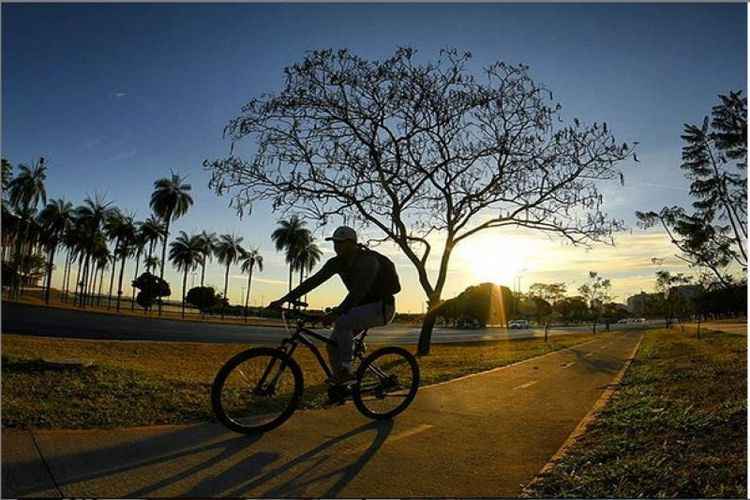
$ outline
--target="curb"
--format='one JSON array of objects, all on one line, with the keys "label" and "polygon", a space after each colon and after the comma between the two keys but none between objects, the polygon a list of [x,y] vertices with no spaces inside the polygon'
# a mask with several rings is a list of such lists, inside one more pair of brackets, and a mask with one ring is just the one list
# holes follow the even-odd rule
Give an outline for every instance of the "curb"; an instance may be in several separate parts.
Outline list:
[{"label": "curb", "polygon": [[644,336],[642,333],[641,337],[620,371],[595,403],[591,409],[583,418],[554,455],[549,460],[528,484],[525,485],[521,491],[521,496],[526,497],[532,497],[529,489],[540,481],[542,476],[549,471],[567,454],[570,449],[585,433],[588,428],[598,417],[599,412],[603,409],[611,398],[616,392],[626,372],[635,358],[640,348]]}]

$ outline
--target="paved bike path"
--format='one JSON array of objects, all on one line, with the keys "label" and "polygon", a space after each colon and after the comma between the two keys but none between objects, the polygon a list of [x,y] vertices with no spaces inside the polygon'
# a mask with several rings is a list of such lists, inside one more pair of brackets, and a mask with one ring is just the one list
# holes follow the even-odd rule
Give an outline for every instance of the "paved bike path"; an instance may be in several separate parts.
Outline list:
[{"label": "paved bike path", "polygon": [[237,435],[215,423],[114,430],[63,431],[25,431],[2,430],[2,497],[27,496],[105,497],[212,496],[289,497],[516,496],[560,447],[633,353],[641,332],[603,334],[591,342],[502,369],[421,390],[411,408],[391,422],[373,422],[360,415],[351,404],[330,410],[298,412],[280,428],[258,438]]}]

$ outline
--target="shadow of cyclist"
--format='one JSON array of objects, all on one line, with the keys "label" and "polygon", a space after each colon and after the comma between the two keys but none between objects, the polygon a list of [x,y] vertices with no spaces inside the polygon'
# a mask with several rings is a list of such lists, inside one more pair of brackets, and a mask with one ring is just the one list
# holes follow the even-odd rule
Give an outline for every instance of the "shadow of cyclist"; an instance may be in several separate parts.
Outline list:
[{"label": "shadow of cyclist", "polygon": [[[350,481],[356,477],[365,465],[379,450],[393,429],[393,421],[375,421],[359,427],[325,442],[242,486],[226,493],[227,496],[246,496],[253,492],[257,492],[260,487],[299,466],[305,469],[294,473],[294,477],[261,493],[254,493],[250,496],[271,497],[307,496],[306,489],[312,484],[324,482],[338,476],[337,480],[324,492],[315,492],[315,496],[324,497],[336,497]],[[350,452],[338,453],[332,449],[338,444],[359,434],[375,430],[376,434],[371,444],[362,452]],[[324,463],[334,458],[339,462],[348,455],[352,455],[353,461],[333,470],[318,470]],[[194,496],[197,491],[190,491],[185,496]]]}]

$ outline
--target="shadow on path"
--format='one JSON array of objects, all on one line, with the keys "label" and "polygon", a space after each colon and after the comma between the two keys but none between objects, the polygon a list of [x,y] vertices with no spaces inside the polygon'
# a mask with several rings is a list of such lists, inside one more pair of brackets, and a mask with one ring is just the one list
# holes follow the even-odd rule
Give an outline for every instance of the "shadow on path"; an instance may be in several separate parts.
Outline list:
[{"label": "shadow on path", "polygon": [[[376,454],[392,431],[394,421],[375,421],[359,427],[325,442],[240,487],[224,494],[228,496],[246,496],[253,492],[252,496],[271,497],[273,498],[310,495],[304,490],[310,485],[322,482],[340,476],[324,493],[314,495],[323,498],[337,496],[349,482],[356,477],[370,459]],[[364,432],[376,431],[373,441],[363,452],[351,453],[353,461],[331,470],[319,471],[317,470],[328,461],[348,462],[348,453],[329,449],[342,442]],[[264,484],[283,475],[298,466],[305,467],[293,475],[292,479],[259,493],[255,492]],[[191,496],[206,492],[197,488],[186,495]],[[246,480],[248,475],[246,470],[239,471]],[[236,474],[236,470],[226,472]]]}]

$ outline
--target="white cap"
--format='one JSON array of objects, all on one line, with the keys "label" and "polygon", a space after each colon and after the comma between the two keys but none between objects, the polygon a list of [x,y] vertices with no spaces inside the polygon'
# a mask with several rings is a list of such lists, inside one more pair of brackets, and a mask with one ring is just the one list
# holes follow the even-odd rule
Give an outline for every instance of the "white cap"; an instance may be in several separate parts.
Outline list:
[{"label": "white cap", "polygon": [[357,236],[356,232],[353,228],[346,226],[341,226],[336,229],[331,237],[326,238],[326,241],[339,241],[350,240],[356,243],[357,241]]}]

